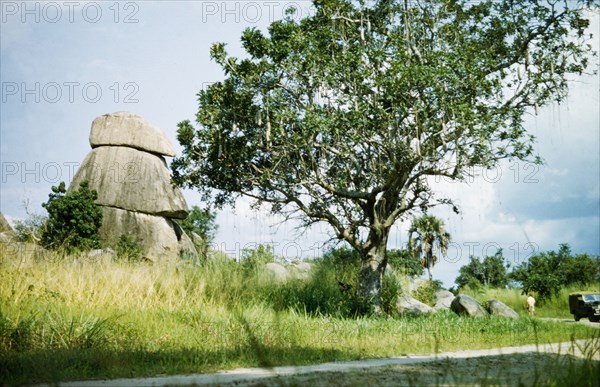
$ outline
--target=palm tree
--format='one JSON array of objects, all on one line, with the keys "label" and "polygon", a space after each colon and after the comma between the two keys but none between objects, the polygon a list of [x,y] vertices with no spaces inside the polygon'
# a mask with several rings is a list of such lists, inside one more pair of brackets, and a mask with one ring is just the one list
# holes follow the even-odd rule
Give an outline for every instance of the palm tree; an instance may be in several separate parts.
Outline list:
[{"label": "palm tree", "polygon": [[421,258],[422,265],[427,268],[430,282],[432,279],[432,268],[436,263],[438,258],[434,255],[434,251],[439,251],[442,255],[446,255],[451,236],[444,228],[444,221],[433,216],[425,214],[418,218],[414,218],[411,226],[409,230],[409,248],[416,256]]}]

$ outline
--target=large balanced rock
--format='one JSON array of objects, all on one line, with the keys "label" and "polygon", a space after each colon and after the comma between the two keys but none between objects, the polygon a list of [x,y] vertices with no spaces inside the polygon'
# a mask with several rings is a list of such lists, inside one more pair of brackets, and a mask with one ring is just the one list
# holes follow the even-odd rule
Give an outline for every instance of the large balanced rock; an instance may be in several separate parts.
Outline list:
[{"label": "large balanced rock", "polygon": [[442,310],[449,310],[452,302],[453,301],[455,297],[453,293],[449,291],[445,290],[440,290],[435,293],[435,296],[436,302],[433,308],[435,311]]},{"label": "large balanced rock", "polygon": [[492,299],[486,302],[486,310],[492,315],[511,318],[519,318],[518,313],[504,303],[496,299]]},{"label": "large balanced rock", "polygon": [[90,144],[93,149],[87,156],[74,177],[69,189],[74,190],[84,181],[89,181],[90,188],[96,190],[98,194],[96,202],[103,210],[102,224],[99,231],[102,241],[109,246],[115,246],[123,235],[130,235],[139,243],[144,257],[153,261],[173,261],[181,257],[196,258],[197,254],[193,243],[174,220],[185,218],[188,212],[185,200],[180,190],[173,186],[168,168],[163,156],[175,156],[175,150],[161,130],[153,126],[144,119],[132,113],[119,112],[101,116],[94,120],[90,135]]},{"label": "large balanced rock", "polygon": [[141,117],[132,113],[126,112],[117,112],[110,114],[106,114],[97,118],[93,121],[90,136],[90,144],[92,148],[109,145],[129,147],[152,153],[173,157],[176,153],[174,148],[162,131]]},{"label": "large balanced rock", "polygon": [[397,307],[397,311],[401,314],[416,315],[420,315],[432,313],[433,309],[429,306],[409,296],[400,296],[398,299],[396,307]]},{"label": "large balanced rock", "polygon": [[487,316],[488,314],[481,304],[473,298],[467,295],[463,294],[458,294],[451,303],[451,310],[460,315],[465,315],[473,317],[478,317]]},{"label": "large balanced rock", "polygon": [[172,218],[185,218],[187,214],[187,206],[181,191],[172,185],[170,175],[164,160],[159,156],[127,147],[103,146],[92,150],[87,156],[72,181],[71,186],[75,189],[85,180],[89,181],[90,188],[98,192],[97,204],[104,206],[109,206],[132,211]]},{"label": "large balanced rock", "polygon": [[122,234],[127,234],[134,235],[137,239],[143,252],[143,256],[152,261],[171,261],[176,259],[184,251],[189,252],[190,248],[181,249],[185,242],[183,238],[181,243],[177,236],[176,226],[172,220],[164,217],[129,211],[103,206],[103,212],[102,225],[100,229],[100,236],[103,241],[118,241]]}]

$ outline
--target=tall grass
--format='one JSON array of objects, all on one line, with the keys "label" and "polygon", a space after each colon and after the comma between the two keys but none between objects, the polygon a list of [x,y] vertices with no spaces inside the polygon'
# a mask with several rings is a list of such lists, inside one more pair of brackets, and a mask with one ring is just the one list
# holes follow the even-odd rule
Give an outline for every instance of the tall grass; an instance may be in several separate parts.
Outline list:
[{"label": "tall grass", "polygon": [[212,371],[225,368],[309,363],[408,354],[421,354],[468,348],[483,348],[537,342],[552,342],[591,337],[592,330],[581,326],[565,326],[525,318],[516,320],[497,318],[469,319],[446,313],[416,318],[394,317],[357,317],[351,295],[340,291],[336,280],[349,280],[334,264],[315,263],[310,279],[279,282],[260,268],[249,269],[228,259],[216,258],[201,265],[182,264],[170,266],[146,263],[114,262],[108,257],[90,258],[2,249],[0,260],[0,383],[28,383],[78,379],[139,376]]},{"label": "tall grass", "polygon": [[[570,312],[568,301],[568,294],[579,291],[591,291],[600,292],[600,284],[590,285],[584,288],[577,286],[570,286],[561,289],[558,294],[553,296],[549,299],[538,300],[536,304],[535,316],[540,317],[573,318]],[[461,290],[461,292],[472,296],[481,302],[493,299],[498,299],[509,306],[522,315],[528,314],[526,303],[526,296],[522,293],[521,289],[514,288],[504,289],[481,287],[474,289],[466,288]]]}]

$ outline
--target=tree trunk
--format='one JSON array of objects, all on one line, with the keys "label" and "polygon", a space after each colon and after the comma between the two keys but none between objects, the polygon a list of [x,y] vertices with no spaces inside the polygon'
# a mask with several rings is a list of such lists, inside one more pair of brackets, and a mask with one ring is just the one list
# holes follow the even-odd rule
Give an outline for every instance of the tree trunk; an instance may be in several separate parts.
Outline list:
[{"label": "tree trunk", "polygon": [[382,279],[387,263],[386,251],[387,247],[387,237],[364,253],[362,257],[362,264],[359,277],[358,290],[358,296],[363,308],[362,312],[369,313],[373,313],[377,315],[381,313],[381,293]]},{"label": "tree trunk", "polygon": [[432,282],[432,273],[433,259],[432,254],[430,251],[427,255],[427,268],[429,277],[429,281]]}]

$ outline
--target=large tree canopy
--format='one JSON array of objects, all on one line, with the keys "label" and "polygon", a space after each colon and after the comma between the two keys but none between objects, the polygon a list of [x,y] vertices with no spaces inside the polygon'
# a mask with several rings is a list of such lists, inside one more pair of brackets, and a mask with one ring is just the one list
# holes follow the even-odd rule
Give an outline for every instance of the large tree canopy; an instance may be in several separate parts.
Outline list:
[{"label": "large tree canopy", "polygon": [[503,0],[486,1],[314,0],[315,15],[296,21],[290,18],[272,23],[266,33],[251,27],[241,35],[245,58],[229,57],[222,42],[212,45],[211,56],[222,68],[226,78],[200,92],[196,127],[186,120],[179,124],[178,139],[185,151],[172,164],[174,179],[180,185],[197,188],[207,200],[219,206],[233,204],[240,195],[255,199],[258,204],[270,203],[272,211],[301,219],[306,226],[321,221],[330,224],[337,237],[350,243],[363,257],[361,292],[377,306],[381,275],[386,264],[385,251],[390,228],[398,219],[440,203],[452,204],[449,198],[435,197],[428,185],[429,176],[446,176],[460,181],[473,166],[491,167],[504,158],[538,161],[533,152],[533,138],[522,125],[525,113],[566,96],[569,77],[586,71],[591,49],[586,43],[588,21],[582,17],[585,4],[571,1]]}]

